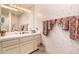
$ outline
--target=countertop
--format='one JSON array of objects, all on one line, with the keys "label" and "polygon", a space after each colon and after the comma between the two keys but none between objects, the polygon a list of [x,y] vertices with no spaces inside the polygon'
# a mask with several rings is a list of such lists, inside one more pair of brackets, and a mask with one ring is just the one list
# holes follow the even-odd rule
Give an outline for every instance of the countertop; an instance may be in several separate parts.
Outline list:
[{"label": "countertop", "polygon": [[36,35],[40,34],[40,32],[35,32],[37,33],[30,33],[20,34],[8,35],[2,36],[0,37],[0,41],[2,41],[12,39],[24,37]]}]

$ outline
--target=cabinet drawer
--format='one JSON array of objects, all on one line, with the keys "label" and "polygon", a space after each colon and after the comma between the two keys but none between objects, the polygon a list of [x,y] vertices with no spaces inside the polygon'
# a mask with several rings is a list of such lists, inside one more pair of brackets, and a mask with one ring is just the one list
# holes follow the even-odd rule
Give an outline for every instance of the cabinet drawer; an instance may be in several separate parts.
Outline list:
[{"label": "cabinet drawer", "polygon": [[41,42],[42,38],[41,40],[41,37],[35,37],[35,40]]},{"label": "cabinet drawer", "polygon": [[20,53],[31,53],[33,50],[33,42],[28,42],[30,43],[24,43],[20,45]]},{"label": "cabinet drawer", "polygon": [[4,41],[2,42],[2,46],[3,48],[6,47],[18,44],[19,40],[18,42],[18,39],[12,39],[14,40],[10,40]]},{"label": "cabinet drawer", "polygon": [[19,52],[19,50],[18,45],[13,45],[15,46],[12,46],[4,48],[3,49],[2,51],[4,51],[1,53],[6,54],[18,54]]},{"label": "cabinet drawer", "polygon": [[31,40],[26,42],[20,43],[20,45],[24,45],[28,44],[33,43],[33,40]]},{"label": "cabinet drawer", "polygon": [[35,35],[34,37],[37,39],[41,39],[41,35]]},{"label": "cabinet drawer", "polygon": [[25,38],[21,38],[20,41],[20,42],[24,42],[32,40],[32,37],[23,37]]}]

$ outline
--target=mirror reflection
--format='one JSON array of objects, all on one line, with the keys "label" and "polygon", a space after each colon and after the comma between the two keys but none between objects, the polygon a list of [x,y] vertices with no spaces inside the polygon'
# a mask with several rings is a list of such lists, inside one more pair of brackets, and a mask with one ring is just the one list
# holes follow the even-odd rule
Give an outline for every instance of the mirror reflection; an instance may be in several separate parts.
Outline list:
[{"label": "mirror reflection", "polygon": [[[13,4],[1,4],[0,7],[0,13],[1,11],[0,16],[0,31],[12,32],[17,31],[26,31],[31,30],[31,29],[33,26],[34,23],[33,16],[32,12],[33,14],[32,9],[32,5],[23,5],[15,4],[17,5]],[[31,27],[31,25],[32,25],[32,26]]]}]

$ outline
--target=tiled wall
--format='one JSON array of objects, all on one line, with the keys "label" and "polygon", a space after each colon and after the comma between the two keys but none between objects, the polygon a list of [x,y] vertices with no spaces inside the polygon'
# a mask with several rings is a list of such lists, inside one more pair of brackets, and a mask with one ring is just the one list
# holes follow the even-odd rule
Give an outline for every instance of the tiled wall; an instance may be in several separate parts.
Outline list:
[{"label": "tiled wall", "polygon": [[[79,41],[75,41],[70,39],[69,36],[69,32],[65,31],[63,31],[61,27],[57,25],[55,25],[55,26],[51,32],[48,37],[42,35],[43,41],[46,47],[47,52],[50,53],[79,53]],[[44,16],[47,18],[40,18],[35,20],[37,20],[37,24],[40,29],[40,30],[42,34],[42,27],[43,29],[42,25],[42,21],[45,20],[49,19],[53,18],[51,19],[55,18],[59,18],[68,16],[72,16],[79,15],[78,11],[79,13],[79,7],[78,9],[79,5],[51,5],[51,9],[50,6],[50,4],[48,8],[50,8],[51,12],[49,13],[44,14]],[[45,6],[44,4],[43,6]],[[38,6],[37,7],[38,9]]]}]

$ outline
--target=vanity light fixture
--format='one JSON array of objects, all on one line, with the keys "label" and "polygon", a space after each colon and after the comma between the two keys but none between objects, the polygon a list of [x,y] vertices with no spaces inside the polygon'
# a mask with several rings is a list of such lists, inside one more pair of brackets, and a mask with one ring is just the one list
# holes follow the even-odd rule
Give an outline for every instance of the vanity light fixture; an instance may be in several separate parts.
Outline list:
[{"label": "vanity light fixture", "polygon": [[26,12],[29,12],[30,14],[31,10],[22,8],[23,7],[16,6],[17,8]]},{"label": "vanity light fixture", "polygon": [[19,6],[11,4],[10,6],[15,8],[19,10],[23,10],[22,11],[31,13],[31,10],[23,8]]},{"label": "vanity light fixture", "polygon": [[14,11],[18,11],[18,9],[13,8],[5,5],[1,5],[1,7],[9,9]]}]

